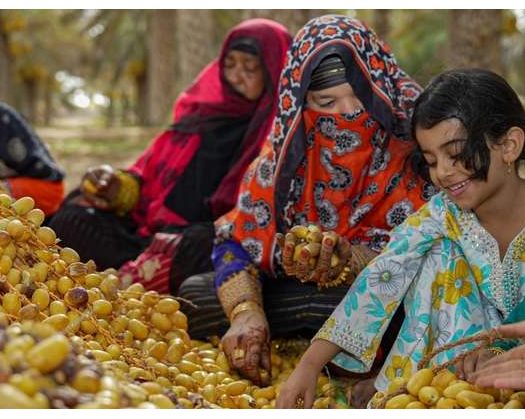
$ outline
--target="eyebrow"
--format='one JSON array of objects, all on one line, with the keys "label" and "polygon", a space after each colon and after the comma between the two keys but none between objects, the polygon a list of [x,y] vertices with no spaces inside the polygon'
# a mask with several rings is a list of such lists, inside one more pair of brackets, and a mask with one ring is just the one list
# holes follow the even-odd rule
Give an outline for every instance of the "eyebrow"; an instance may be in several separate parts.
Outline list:
[{"label": "eyebrow", "polygon": [[[439,149],[444,149],[453,144],[460,142],[465,142],[468,140],[465,138],[454,138],[456,139],[452,139],[443,144],[439,146]],[[426,154],[431,153],[431,152],[422,148],[420,148],[420,149],[423,154],[428,153]]]},{"label": "eyebrow", "polygon": [[333,99],[334,99],[334,95],[329,94],[325,94],[317,93],[313,92],[313,96],[315,100]]}]

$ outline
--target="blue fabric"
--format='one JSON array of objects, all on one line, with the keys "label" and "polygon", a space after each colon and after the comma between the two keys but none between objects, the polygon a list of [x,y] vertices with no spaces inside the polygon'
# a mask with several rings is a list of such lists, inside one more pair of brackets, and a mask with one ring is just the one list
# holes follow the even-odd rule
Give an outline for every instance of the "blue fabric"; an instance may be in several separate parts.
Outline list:
[{"label": "blue fabric", "polygon": [[525,299],[524,299],[514,308],[508,316],[503,323],[506,324],[510,324],[519,322],[525,320]]},{"label": "blue fabric", "polygon": [[215,276],[214,285],[216,289],[222,285],[228,278],[234,274],[246,269],[253,264],[251,257],[242,245],[232,240],[228,240],[214,246],[212,254],[212,261],[215,272]]}]

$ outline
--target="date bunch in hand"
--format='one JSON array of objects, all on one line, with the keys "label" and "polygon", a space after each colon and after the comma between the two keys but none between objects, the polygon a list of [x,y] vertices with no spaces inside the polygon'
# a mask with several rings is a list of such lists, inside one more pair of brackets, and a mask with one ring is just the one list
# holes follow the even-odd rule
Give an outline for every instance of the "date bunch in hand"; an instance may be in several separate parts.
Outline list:
[{"label": "date bunch in hand", "polygon": [[352,254],[351,245],[347,239],[332,231],[323,232],[317,225],[306,225],[293,226],[285,235],[278,234],[277,239],[282,251],[282,265],[287,275],[295,277],[303,282],[316,282],[320,287],[338,285],[338,278],[345,267]]}]

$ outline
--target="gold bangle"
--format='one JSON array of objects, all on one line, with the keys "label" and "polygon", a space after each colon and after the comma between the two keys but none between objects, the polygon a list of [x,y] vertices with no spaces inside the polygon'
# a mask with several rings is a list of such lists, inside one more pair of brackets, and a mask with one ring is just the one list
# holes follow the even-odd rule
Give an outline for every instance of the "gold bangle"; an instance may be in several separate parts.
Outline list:
[{"label": "gold bangle", "polygon": [[230,314],[230,323],[233,322],[234,318],[241,313],[245,311],[257,311],[263,313],[263,309],[257,302],[253,301],[245,301],[240,303],[234,307]]},{"label": "gold bangle", "polygon": [[245,301],[253,301],[258,302],[261,307],[262,305],[262,289],[261,284],[255,275],[258,274],[249,267],[232,275],[218,287],[217,292],[218,298],[224,310],[226,317],[230,318],[232,310],[239,304]]}]

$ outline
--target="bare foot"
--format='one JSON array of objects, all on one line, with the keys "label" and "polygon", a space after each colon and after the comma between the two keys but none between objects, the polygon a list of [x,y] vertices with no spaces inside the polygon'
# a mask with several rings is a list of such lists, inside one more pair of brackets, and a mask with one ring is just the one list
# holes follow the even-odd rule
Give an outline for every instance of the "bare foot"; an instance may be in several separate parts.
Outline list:
[{"label": "bare foot", "polygon": [[366,408],[369,401],[376,392],[377,391],[374,386],[374,384],[376,377],[369,378],[359,381],[351,387],[348,391],[346,395],[351,407],[356,408]]}]

